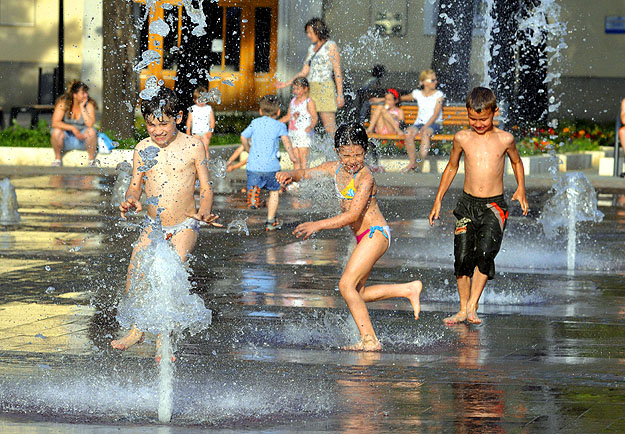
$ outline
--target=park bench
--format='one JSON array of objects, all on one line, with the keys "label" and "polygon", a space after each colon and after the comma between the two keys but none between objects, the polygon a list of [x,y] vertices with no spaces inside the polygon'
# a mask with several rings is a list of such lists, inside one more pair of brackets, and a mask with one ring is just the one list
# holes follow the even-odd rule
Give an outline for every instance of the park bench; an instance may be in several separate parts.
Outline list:
[{"label": "park bench", "polygon": [[[451,106],[443,106],[443,120],[442,125],[445,130],[453,129],[458,130],[469,126],[466,106],[449,105]],[[413,124],[417,117],[418,113],[418,106],[413,103],[403,103],[400,107],[404,114],[404,123],[409,126]],[[400,142],[404,140],[404,137],[396,134],[381,134],[373,133],[368,136],[373,139],[395,141]],[[431,135],[431,141],[453,141],[454,133],[444,133]],[[494,124],[498,124],[497,119]]]},{"label": "park bench", "polygon": [[19,114],[23,113],[30,115],[30,124],[31,128],[37,127],[40,114],[49,114],[53,113],[55,107],[54,103],[56,98],[54,86],[56,82],[56,70],[51,73],[44,73],[42,68],[39,68],[38,73],[38,88],[37,103],[33,104],[11,107],[10,114],[9,126],[13,125]]}]

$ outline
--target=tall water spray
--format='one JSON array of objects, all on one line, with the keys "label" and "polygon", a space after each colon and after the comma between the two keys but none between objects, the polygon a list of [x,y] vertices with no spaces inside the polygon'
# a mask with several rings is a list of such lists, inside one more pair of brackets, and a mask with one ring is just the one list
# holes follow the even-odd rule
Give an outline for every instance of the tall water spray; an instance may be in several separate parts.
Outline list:
[{"label": "tall water spray", "polygon": [[572,172],[564,174],[553,186],[554,194],[546,203],[538,220],[542,224],[545,235],[550,239],[556,238],[559,228],[565,229],[567,234],[567,270],[574,270],[576,266],[577,234],[577,223],[586,221],[595,222],[601,222],[604,215],[597,208],[596,192],[587,177],[582,172]]},{"label": "tall water spray", "polygon": [[12,225],[19,224],[21,219],[18,210],[19,205],[18,204],[15,188],[7,177],[0,182],[0,225]]},{"label": "tall water spray", "polygon": [[184,332],[194,335],[206,329],[211,324],[212,314],[197,294],[191,294],[188,266],[182,262],[163,229],[157,216],[156,222],[150,222],[149,244],[136,255],[130,289],[120,303],[118,308],[117,321],[124,327],[129,328],[133,325],[142,332],[148,332],[159,336],[160,344],[157,356],[160,360],[158,386],[159,393],[158,416],[160,422],[167,422],[171,419],[174,369],[173,364],[173,345],[172,338],[180,338]]}]

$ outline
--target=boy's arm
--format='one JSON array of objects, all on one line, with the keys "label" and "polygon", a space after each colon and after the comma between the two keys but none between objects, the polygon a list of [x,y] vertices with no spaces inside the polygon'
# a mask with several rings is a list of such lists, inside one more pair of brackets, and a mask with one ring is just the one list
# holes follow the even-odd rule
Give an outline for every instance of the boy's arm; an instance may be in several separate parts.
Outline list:
[{"label": "boy's arm", "polygon": [[219,217],[212,214],[213,192],[210,180],[209,172],[206,164],[202,163],[206,160],[206,154],[203,146],[200,141],[197,147],[195,146],[196,150],[194,154],[194,164],[197,176],[200,186],[199,208],[196,214],[185,213],[186,216],[210,224],[214,226],[221,227],[222,225],[213,222]]},{"label": "boy's arm", "polygon": [[186,124],[186,133],[190,135],[193,133],[191,133],[192,123],[192,113],[190,110],[188,113],[188,116]]},{"label": "boy's arm", "polygon": [[298,225],[294,231],[294,235],[299,238],[307,239],[313,234],[322,230],[333,229],[344,227],[353,223],[364,213],[370,198],[374,183],[373,178],[368,172],[358,177],[360,178],[357,182],[355,195],[351,202],[349,209],[339,215],[326,219],[305,223]]},{"label": "boy's arm", "polygon": [[514,174],[518,186],[511,200],[513,201],[518,200],[523,211],[523,215],[527,215],[529,208],[526,196],[524,166],[513,139],[512,137],[509,147],[507,148],[507,152]]},{"label": "boy's arm", "polygon": [[126,220],[126,213],[133,208],[139,213],[142,209],[140,199],[142,192],[143,173],[138,172],[138,168],[142,163],[137,149],[135,149],[133,153],[133,166],[131,178],[129,186],[125,195],[125,200],[120,204],[119,208],[121,212],[121,217]]},{"label": "boy's arm", "polygon": [[452,148],[449,161],[441,177],[440,183],[433,206],[428,218],[431,226],[434,224],[434,220],[439,218],[439,215],[443,198],[454,179],[459,167],[460,158],[462,154],[462,148],[460,136],[458,135],[462,133],[457,133],[454,137]]},{"label": "boy's arm", "polygon": [[311,122],[310,126],[305,129],[306,133],[312,131],[318,122],[318,113],[317,115],[316,105],[313,99],[309,98],[307,105],[307,109],[309,113],[311,118]]},{"label": "boy's arm", "polygon": [[229,164],[236,160],[241,154],[242,153],[244,149],[243,145],[239,145],[235,150],[232,155],[228,158],[227,163]]}]

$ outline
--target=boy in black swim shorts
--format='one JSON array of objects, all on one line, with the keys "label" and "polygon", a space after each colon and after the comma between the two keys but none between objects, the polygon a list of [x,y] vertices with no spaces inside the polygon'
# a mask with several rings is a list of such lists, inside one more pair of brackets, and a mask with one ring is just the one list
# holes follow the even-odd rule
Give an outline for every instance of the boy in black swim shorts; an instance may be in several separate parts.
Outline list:
[{"label": "boy in black swim shorts", "polygon": [[460,311],[456,314],[444,319],[445,324],[453,324],[465,321],[476,324],[482,323],[477,314],[479,299],[488,279],[494,278],[495,272],[494,258],[499,251],[508,215],[507,205],[503,196],[503,176],[505,164],[505,155],[508,155],[518,186],[511,200],[518,200],[523,211],[523,215],[527,215],[528,207],[525,190],[524,167],[515,145],[512,135],[495,127],[493,120],[497,111],[496,98],[490,89],[477,87],[470,92],[466,101],[470,130],[463,130],[455,134],[450,159],[442,175],[438,191],[429,218],[431,226],[439,216],[442,199],[449,188],[459,168],[460,157],[464,154],[465,177],[462,195],[454,211],[456,222],[454,242],[455,263],[454,265],[460,301]]}]

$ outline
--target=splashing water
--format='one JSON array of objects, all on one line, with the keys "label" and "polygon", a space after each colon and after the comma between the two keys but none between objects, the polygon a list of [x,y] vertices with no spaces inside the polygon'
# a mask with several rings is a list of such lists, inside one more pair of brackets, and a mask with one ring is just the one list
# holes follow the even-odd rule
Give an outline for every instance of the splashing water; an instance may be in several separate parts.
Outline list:
[{"label": "splashing water", "polygon": [[[555,101],[562,99],[554,94],[554,89],[559,85],[561,73],[552,71],[563,58],[563,52],[568,46],[565,41],[565,37],[567,34],[567,24],[560,20],[561,7],[555,0],[541,0],[527,16],[520,19],[518,29],[530,37],[531,45],[538,46],[547,43],[545,50],[548,54],[546,60],[541,60],[540,66],[546,66],[548,73],[543,83],[548,84],[549,101],[548,112],[550,114],[558,110],[560,103]],[[550,121],[550,127],[557,128],[558,124],[557,118]]]},{"label": "splashing water", "polygon": [[149,27],[149,33],[152,34],[157,34],[164,37],[170,32],[170,28],[168,24],[163,20],[159,18],[158,20],[152,22]]},{"label": "splashing water", "polygon": [[171,243],[166,240],[166,235],[157,218],[148,237],[150,241],[146,247],[137,253],[131,276],[131,288],[120,303],[118,309],[117,319],[122,327],[129,328],[133,325],[140,331],[160,335],[159,392],[158,414],[160,422],[166,422],[171,419],[172,399],[172,386],[174,369],[171,358],[173,351],[170,337],[180,337],[184,331],[194,335],[206,329],[211,324],[212,314],[197,294],[190,294],[189,273]]},{"label": "splashing water", "polygon": [[495,28],[495,21],[492,15],[494,3],[494,0],[485,0],[485,8],[484,13],[485,27],[484,32],[485,40],[482,52],[482,57],[484,72],[483,86],[488,88],[491,84],[491,77],[490,64],[492,57],[491,53],[493,38],[493,32]]},{"label": "splashing water", "polygon": [[132,166],[127,162],[121,162],[115,167],[118,172],[112,191],[110,202],[111,206],[115,208],[119,206],[125,199],[125,194],[130,184]]},{"label": "splashing water", "polygon": [[140,91],[139,97],[144,100],[150,100],[157,95],[160,88],[159,82],[157,77],[151,74],[146,80],[144,90]]},{"label": "splashing water", "polygon": [[576,223],[586,221],[601,222],[604,215],[597,208],[597,197],[593,186],[584,174],[580,172],[567,173],[554,184],[553,188],[555,195],[547,201],[538,220],[542,224],[545,235],[551,239],[555,238],[559,228],[567,228],[567,266],[569,270],[575,269],[577,236],[576,229]]},{"label": "splashing water", "polygon": [[247,225],[247,221],[248,217],[244,217],[246,218],[239,218],[232,221],[228,224],[226,231],[226,233],[231,233],[231,230],[236,230],[237,234],[238,233],[244,232],[248,237],[250,235],[249,230]]},{"label": "splashing water", "polygon": [[13,186],[8,178],[4,178],[0,183],[0,225],[10,225],[19,224],[21,219],[18,210],[19,205],[18,204],[14,186]]},{"label": "splashing water", "polygon": [[217,158],[212,159],[207,162],[207,166],[211,173],[213,175],[218,178],[225,178],[227,171],[227,162],[220,157],[215,157]]}]

